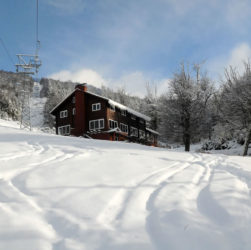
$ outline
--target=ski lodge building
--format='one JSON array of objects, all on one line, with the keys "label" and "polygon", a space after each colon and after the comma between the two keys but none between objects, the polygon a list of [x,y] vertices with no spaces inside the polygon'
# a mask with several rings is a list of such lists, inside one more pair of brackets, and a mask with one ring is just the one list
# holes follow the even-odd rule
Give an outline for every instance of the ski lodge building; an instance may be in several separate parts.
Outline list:
[{"label": "ski lodge building", "polygon": [[50,113],[55,117],[56,133],[60,135],[68,135],[90,137],[94,139],[99,139],[115,141],[129,141],[141,143],[147,145],[157,146],[157,141],[158,133],[146,127],[146,123],[150,121],[149,117],[131,109],[110,99],[87,91],[87,87],[86,84],[78,84],[73,92],[54,108]]}]

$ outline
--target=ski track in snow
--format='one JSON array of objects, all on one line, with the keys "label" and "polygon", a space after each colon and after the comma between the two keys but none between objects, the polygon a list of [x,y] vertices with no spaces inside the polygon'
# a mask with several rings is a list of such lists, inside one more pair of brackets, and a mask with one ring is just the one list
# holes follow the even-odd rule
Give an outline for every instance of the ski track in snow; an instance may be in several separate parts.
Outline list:
[{"label": "ski track in snow", "polygon": [[[208,154],[171,152],[131,144],[103,142],[51,136],[39,134],[28,136],[24,132],[16,136],[14,129],[7,129],[10,134],[9,144],[7,139],[0,141],[1,147],[9,147],[0,154],[0,216],[0,249],[14,249],[21,244],[20,250],[92,250],[127,250],[155,250],[178,249],[209,250],[213,249],[230,250],[238,249],[247,250],[251,248],[250,228],[251,224],[251,170],[223,155],[206,155]],[[6,127],[2,131],[0,125],[0,136],[4,135]]]}]

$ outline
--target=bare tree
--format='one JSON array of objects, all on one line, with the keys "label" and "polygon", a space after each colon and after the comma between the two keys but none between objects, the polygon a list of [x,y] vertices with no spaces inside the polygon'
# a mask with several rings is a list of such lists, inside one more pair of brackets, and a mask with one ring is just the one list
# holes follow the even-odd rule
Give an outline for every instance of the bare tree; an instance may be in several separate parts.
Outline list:
[{"label": "bare tree", "polygon": [[251,140],[251,66],[249,61],[244,63],[244,73],[240,74],[232,67],[225,70],[226,82],[223,84],[222,89],[220,96],[219,103],[219,108],[224,119],[227,123],[231,124],[231,127],[235,129],[246,129],[246,138],[244,147],[243,156],[247,155],[248,151],[248,147]]}]

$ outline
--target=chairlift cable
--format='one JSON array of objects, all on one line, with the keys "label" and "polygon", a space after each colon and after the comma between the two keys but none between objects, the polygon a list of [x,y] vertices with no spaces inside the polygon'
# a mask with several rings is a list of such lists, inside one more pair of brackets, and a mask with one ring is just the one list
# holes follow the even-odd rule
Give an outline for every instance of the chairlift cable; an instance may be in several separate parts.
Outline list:
[{"label": "chairlift cable", "polygon": [[12,64],[16,64],[15,63],[8,50],[2,38],[0,38],[0,41],[5,51],[12,63]]},{"label": "chairlift cable", "polygon": [[39,14],[39,9],[38,0],[36,2],[36,37],[37,49],[38,51],[38,47],[40,42],[38,38],[39,26],[39,18],[38,20],[39,16],[38,18]]},{"label": "chairlift cable", "polygon": [[37,1],[37,7],[36,5],[37,9],[36,20],[36,39],[38,42],[38,0]]}]

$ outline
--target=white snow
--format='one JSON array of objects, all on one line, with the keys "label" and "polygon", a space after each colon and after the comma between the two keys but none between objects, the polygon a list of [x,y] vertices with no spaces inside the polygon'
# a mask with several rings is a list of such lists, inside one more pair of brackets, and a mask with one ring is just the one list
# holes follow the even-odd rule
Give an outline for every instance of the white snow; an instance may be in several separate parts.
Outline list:
[{"label": "white snow", "polygon": [[214,249],[227,250],[251,250],[251,199],[250,195],[251,181],[251,158],[246,157],[177,152],[129,143],[91,140],[81,138],[65,137],[25,131],[20,130],[15,124],[0,120],[0,249],[21,250],[152,250],[210,250]]},{"label": "white snow", "polygon": [[129,113],[141,118],[147,121],[150,121],[151,119],[151,118],[134,110],[121,104],[116,102],[112,100],[107,98],[109,104],[112,106],[119,108],[121,110],[125,110]]},{"label": "white snow", "polygon": [[41,128],[44,124],[44,107],[47,100],[47,98],[37,98],[32,97],[30,101],[31,101],[31,110],[30,108],[31,114],[31,126],[37,128]]},{"label": "white snow", "polygon": [[149,128],[147,128],[145,129],[153,134],[160,135],[158,132],[153,130]]},{"label": "white snow", "polygon": [[30,108],[31,124],[32,128],[39,128],[43,127],[44,123],[44,107],[47,100],[47,98],[40,98],[40,92],[42,88],[42,87],[38,82],[34,82],[33,92],[30,101]]}]

